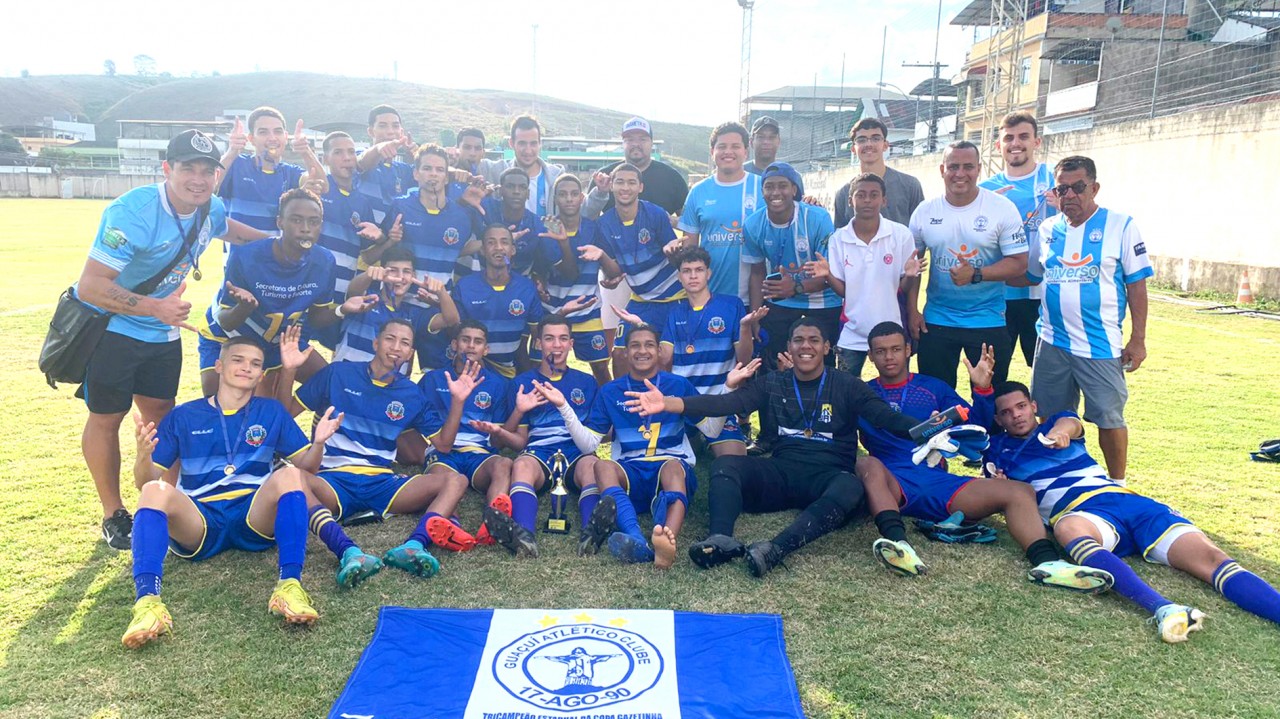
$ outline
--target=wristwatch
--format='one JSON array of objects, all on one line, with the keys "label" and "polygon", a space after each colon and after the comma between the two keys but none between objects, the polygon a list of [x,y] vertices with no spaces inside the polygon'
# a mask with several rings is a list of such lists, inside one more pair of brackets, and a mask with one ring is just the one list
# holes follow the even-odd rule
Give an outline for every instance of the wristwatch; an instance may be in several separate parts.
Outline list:
[{"label": "wristwatch", "polygon": [[980,284],[983,280],[983,275],[981,267],[975,267],[971,280],[971,284]]}]

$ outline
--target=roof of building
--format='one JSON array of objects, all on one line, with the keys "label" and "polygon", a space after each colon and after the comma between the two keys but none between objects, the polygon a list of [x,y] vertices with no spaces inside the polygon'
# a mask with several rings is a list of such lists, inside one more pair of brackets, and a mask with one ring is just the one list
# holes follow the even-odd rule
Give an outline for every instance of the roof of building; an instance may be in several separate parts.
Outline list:
[{"label": "roof of building", "polygon": [[746,102],[771,103],[787,102],[796,99],[846,100],[852,103],[859,98],[877,95],[892,99],[900,99],[906,97],[896,92],[873,86],[837,86],[787,85],[765,92],[755,94],[745,99]]}]

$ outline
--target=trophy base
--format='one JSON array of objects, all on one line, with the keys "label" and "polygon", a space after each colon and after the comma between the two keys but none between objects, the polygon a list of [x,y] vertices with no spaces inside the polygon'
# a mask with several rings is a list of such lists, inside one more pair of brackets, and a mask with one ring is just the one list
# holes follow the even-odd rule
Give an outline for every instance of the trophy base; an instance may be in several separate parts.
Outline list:
[{"label": "trophy base", "polygon": [[555,534],[569,534],[568,520],[564,518],[556,518],[552,517],[547,519],[544,528],[544,532]]}]

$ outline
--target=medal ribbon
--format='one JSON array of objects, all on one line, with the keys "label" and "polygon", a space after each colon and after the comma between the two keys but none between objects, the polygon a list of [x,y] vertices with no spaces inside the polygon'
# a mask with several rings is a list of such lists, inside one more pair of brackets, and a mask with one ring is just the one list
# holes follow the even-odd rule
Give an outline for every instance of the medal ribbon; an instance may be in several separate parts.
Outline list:
[{"label": "medal ribbon", "polygon": [[813,427],[817,419],[818,414],[818,410],[821,405],[820,399],[825,382],[828,373],[824,370],[814,398],[815,402],[811,412],[806,412],[803,406],[803,402],[797,379],[793,371],[793,386],[798,406],[799,406],[802,420],[804,424],[805,437],[811,437],[814,432]]},{"label": "medal ribbon", "polygon": [[239,445],[240,437],[244,435],[249,416],[248,404],[236,412],[244,412],[236,436],[237,440],[233,443],[227,430],[226,414],[221,407],[216,394],[213,398],[215,407],[221,424],[226,460],[224,472],[229,476],[236,471],[235,458],[235,448]]}]

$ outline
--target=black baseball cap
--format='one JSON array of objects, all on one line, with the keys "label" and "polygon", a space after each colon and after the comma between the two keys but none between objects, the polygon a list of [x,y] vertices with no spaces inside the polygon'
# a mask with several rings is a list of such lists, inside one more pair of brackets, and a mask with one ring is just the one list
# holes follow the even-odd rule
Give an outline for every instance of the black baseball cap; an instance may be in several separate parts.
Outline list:
[{"label": "black baseball cap", "polygon": [[751,129],[751,135],[753,136],[759,132],[763,127],[772,127],[775,131],[780,133],[780,127],[777,121],[771,117],[767,116],[762,116],[753,123]]},{"label": "black baseball cap", "polygon": [[208,159],[221,168],[220,155],[215,144],[211,138],[198,130],[192,129],[183,132],[172,138],[168,145],[166,153],[166,161],[170,163],[183,162],[199,159]]}]

